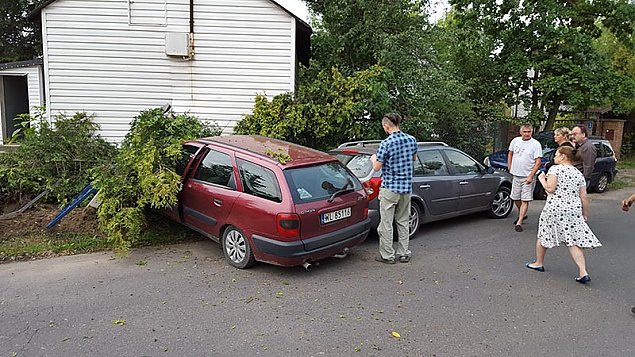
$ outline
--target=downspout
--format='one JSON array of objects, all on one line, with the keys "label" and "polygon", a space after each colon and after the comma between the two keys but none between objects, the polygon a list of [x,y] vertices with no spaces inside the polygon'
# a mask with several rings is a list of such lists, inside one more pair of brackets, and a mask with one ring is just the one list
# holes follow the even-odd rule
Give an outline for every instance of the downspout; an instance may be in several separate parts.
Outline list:
[{"label": "downspout", "polygon": [[189,59],[192,59],[194,55],[194,0],[190,0],[189,3],[190,20],[189,21]]}]

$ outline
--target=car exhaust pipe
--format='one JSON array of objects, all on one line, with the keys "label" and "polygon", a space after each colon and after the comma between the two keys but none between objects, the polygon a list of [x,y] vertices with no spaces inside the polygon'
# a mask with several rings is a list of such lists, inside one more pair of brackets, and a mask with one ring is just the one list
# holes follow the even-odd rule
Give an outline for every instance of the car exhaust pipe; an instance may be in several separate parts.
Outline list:
[{"label": "car exhaust pipe", "polygon": [[344,248],[344,250],[340,253],[334,255],[334,256],[332,257],[341,259],[345,258],[349,254],[350,250],[349,248]]},{"label": "car exhaust pipe", "polygon": [[313,266],[312,264],[308,262],[304,262],[302,265],[306,271],[311,271]]}]

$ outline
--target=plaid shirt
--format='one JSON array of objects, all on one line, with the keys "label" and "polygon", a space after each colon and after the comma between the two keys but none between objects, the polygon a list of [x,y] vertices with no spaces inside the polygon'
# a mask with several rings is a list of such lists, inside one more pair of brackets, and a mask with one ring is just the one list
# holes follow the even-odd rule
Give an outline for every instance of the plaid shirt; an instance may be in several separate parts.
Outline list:
[{"label": "plaid shirt", "polygon": [[376,156],[378,161],[382,162],[382,178],[381,187],[400,194],[411,193],[412,189],[413,165],[413,156],[417,151],[417,143],[415,138],[400,131],[391,134],[389,137],[382,141],[378,148]]}]

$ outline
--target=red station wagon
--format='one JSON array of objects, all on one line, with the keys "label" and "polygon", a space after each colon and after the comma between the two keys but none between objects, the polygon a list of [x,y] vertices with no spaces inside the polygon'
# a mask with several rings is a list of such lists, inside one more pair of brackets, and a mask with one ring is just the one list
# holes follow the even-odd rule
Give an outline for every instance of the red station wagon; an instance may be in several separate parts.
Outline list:
[{"label": "red station wagon", "polygon": [[292,143],[260,136],[234,135],[198,139],[184,144],[182,160],[177,164],[177,172],[182,175],[182,188],[177,206],[162,213],[220,243],[226,260],[236,268],[248,268],[258,261],[283,266],[303,265],[309,271],[312,263],[330,256],[344,257],[350,248],[364,241],[370,231],[370,221],[368,217],[368,196],[360,182],[347,168],[331,155]]}]

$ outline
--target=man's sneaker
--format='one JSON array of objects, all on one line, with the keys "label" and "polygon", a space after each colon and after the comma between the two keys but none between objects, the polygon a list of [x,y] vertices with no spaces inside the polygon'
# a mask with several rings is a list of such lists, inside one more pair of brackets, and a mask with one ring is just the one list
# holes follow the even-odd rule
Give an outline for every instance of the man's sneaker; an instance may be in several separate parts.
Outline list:
[{"label": "man's sneaker", "polygon": [[381,257],[376,257],[375,260],[376,261],[386,264],[395,264],[395,259],[385,259]]}]

